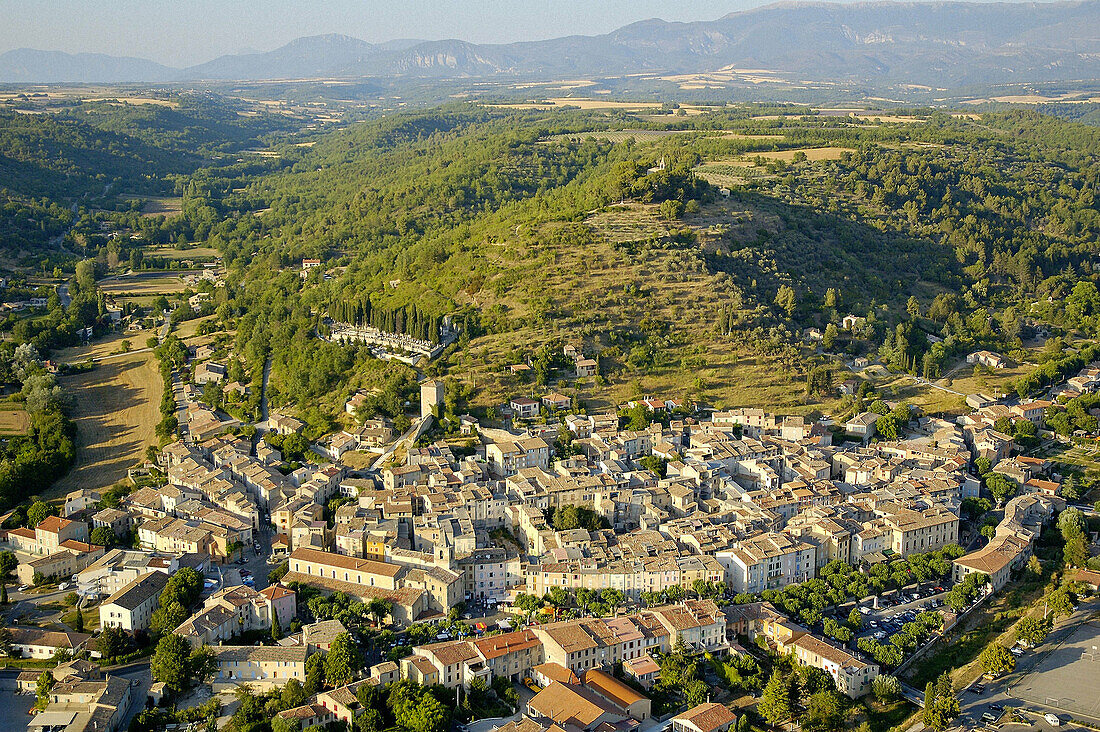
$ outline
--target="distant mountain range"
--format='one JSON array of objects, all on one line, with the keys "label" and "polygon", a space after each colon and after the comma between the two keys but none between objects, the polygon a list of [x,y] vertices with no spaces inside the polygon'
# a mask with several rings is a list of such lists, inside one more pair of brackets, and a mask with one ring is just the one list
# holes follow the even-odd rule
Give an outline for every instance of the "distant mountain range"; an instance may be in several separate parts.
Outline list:
[{"label": "distant mountain range", "polygon": [[805,79],[957,87],[962,85],[1100,78],[1100,0],[1078,2],[1026,3],[976,3],[962,2],[782,3],[728,15],[713,21],[682,23],[649,20],[631,24],[608,34],[505,44],[473,44],[457,40],[430,41],[404,40],[375,44],[336,34],[300,38],[271,52],[223,56],[199,65],[177,70],[145,59],[22,49],[0,54],[0,81],[23,83],[76,82],[174,82],[212,80],[263,80],[406,75],[416,77],[570,77],[609,76],[650,72],[697,73],[729,67],[784,72]]}]

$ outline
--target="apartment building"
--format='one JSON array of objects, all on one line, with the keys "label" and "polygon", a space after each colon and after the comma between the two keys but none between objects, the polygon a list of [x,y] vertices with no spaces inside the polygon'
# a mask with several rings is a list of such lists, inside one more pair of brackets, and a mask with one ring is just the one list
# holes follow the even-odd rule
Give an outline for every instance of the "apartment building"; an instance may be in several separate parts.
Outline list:
[{"label": "apartment building", "polygon": [[816,550],[813,545],[784,534],[769,532],[741,541],[736,548],[716,553],[716,557],[723,566],[728,587],[735,593],[759,593],[766,589],[777,589],[813,578],[816,571]]}]

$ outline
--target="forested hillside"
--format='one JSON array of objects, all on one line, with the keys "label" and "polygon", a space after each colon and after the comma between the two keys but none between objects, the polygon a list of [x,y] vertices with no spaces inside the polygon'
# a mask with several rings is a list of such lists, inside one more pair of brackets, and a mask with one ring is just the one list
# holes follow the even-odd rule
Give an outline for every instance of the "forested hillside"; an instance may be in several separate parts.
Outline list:
[{"label": "forested hillside", "polygon": [[[664,376],[688,389],[704,392],[721,384],[689,383],[719,352],[774,357],[792,382],[830,361],[800,345],[802,328],[831,329],[829,351],[876,354],[898,368],[934,377],[971,348],[1019,349],[1030,324],[1041,320],[1070,330],[1090,324],[1094,309],[1068,314],[1036,299],[1063,299],[1081,281],[1091,284],[1099,223],[1095,203],[1098,134],[1089,128],[1023,112],[970,117],[927,114],[894,124],[793,114],[764,120],[733,110],[677,121],[678,131],[653,137],[644,129],[662,125],[629,116],[503,111],[463,106],[363,123],[319,138],[312,147],[284,147],[270,174],[203,172],[195,209],[215,218],[209,234],[239,277],[225,317],[254,367],[270,352],[285,398],[310,405],[335,388],[346,388],[358,357],[316,340],[321,315],[347,312],[349,301],[384,313],[412,304],[429,319],[450,314],[463,326],[463,339],[444,360],[458,372],[495,371],[548,341],[576,340],[601,356],[607,379],[618,382]],[[329,276],[271,278],[272,269],[292,269],[306,257],[322,259]],[[867,319],[855,329],[837,333],[838,320],[849,312]]]},{"label": "forested hillside", "polygon": [[270,116],[241,117],[233,104],[199,97],[146,105],[128,105],[106,100],[75,104],[57,114],[39,115],[0,113],[0,246],[12,251],[44,249],[50,239],[66,232],[73,223],[98,211],[124,211],[134,206],[126,196],[168,195],[183,187],[182,179],[202,167],[219,164],[223,153],[238,151],[259,141],[260,137],[298,128],[292,120]]},{"label": "forested hillside", "polygon": [[[1025,357],[1024,343],[1039,324],[1066,338],[1093,335],[1100,306],[1094,282],[1100,223],[1095,197],[1100,178],[1098,130],[1030,112],[953,115],[919,110],[890,119],[820,116],[806,108],[731,107],[687,118],[564,110],[551,112],[454,105],[426,112],[401,114],[280,141],[278,127],[266,128],[271,152],[169,173],[196,162],[178,150],[194,147],[210,156],[251,139],[249,130],[223,119],[209,127],[182,124],[177,111],[119,115],[97,122],[97,143],[124,177],[126,163],[148,159],[182,196],[181,214],[150,218],[119,211],[107,217],[139,230],[146,246],[186,240],[222,251],[231,276],[210,328],[230,331],[254,385],[270,356],[274,394],[325,421],[354,387],[380,384],[395,396],[411,385],[409,370],[373,360],[365,348],[325,342],[326,317],[435,340],[443,316],[451,316],[461,336],[429,370],[463,377],[471,404],[487,404],[523,386],[502,375],[503,366],[532,357],[542,382],[568,373],[546,349],[570,341],[600,359],[600,375],[584,392],[590,399],[619,398],[625,389],[666,389],[724,404],[763,399],[790,407],[830,394],[843,356],[870,355],[901,371],[936,378],[977,347]],[[56,122],[66,134],[88,134],[90,123]],[[323,260],[307,277],[298,276],[302,258]],[[810,327],[825,335],[807,345],[803,332]],[[759,383],[755,392],[739,392],[739,380]],[[862,319],[845,329],[840,321],[850,313]]]}]

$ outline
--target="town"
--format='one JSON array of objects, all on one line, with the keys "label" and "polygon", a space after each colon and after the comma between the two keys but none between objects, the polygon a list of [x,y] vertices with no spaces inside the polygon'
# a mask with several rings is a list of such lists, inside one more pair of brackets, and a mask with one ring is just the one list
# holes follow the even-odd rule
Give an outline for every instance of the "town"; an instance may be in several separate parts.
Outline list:
[{"label": "town", "polygon": [[[401,433],[389,419],[369,418],[310,445],[300,419],[276,412],[253,428],[201,402],[204,385],[228,380],[211,347],[187,354],[192,380],[169,391],[186,417],[175,440],[130,474],[130,490],[74,490],[59,505],[37,504],[26,510],[26,526],[4,531],[13,625],[2,633],[7,655],[35,664],[18,674],[17,689],[37,698],[30,728],[44,732],[131,729],[216,718],[236,724],[265,708],[279,732],[342,724],[380,731],[388,714],[404,729],[443,732],[451,723],[481,732],[656,730],[718,732],[815,715],[839,716],[859,699],[923,705],[929,727],[944,730],[961,712],[995,716],[987,707],[960,709],[951,687],[914,688],[901,675],[913,662],[941,652],[949,631],[1024,576],[1043,574],[1035,548],[1052,531],[1080,544],[1042,620],[1010,648],[993,642],[981,662],[990,680],[1008,672],[1100,583],[1100,573],[1090,570],[1084,513],[1062,495],[1062,479],[1046,460],[1022,454],[1021,437],[1056,439],[1044,422],[1053,402],[981,397],[972,412],[952,422],[867,395],[867,409],[842,422],[777,415],[758,409],[706,410],[673,398],[639,398],[607,413],[586,414],[557,391],[500,405],[494,425],[461,415],[460,442],[431,437],[447,396],[444,381],[421,382],[419,417]],[[1100,388],[1100,364],[1093,363],[1050,391],[1053,399],[1070,400]],[[568,344],[562,351],[582,377],[596,362]],[[60,597],[70,610],[51,626],[37,622]],[[344,407],[353,418],[369,395],[358,392]]]}]

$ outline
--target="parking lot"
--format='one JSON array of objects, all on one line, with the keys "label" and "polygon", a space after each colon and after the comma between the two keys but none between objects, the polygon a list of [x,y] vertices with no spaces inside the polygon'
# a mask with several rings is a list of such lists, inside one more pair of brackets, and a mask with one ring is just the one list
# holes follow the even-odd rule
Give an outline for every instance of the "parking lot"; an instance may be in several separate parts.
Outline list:
[{"label": "parking lot", "polygon": [[1049,651],[1036,653],[1037,659],[1033,667],[1012,686],[1011,693],[1022,701],[1066,712],[1078,716],[1100,721],[1100,622],[1093,620],[1079,625],[1066,640]]},{"label": "parking lot", "polygon": [[[1100,601],[1094,600],[1082,605],[1071,619],[1058,625],[1039,649],[1022,651],[1017,658],[1017,669],[1012,673],[997,680],[981,680],[968,686],[959,695],[962,712],[959,722],[967,729],[1008,729],[1020,732],[1053,732],[1055,727],[1044,718],[1048,712],[1057,717],[1059,730],[1077,730],[1071,719],[1100,724],[1100,660],[1094,647],[1100,648],[1100,622],[1092,618],[1100,607]],[[1009,724],[1014,712],[1019,712],[1022,721]]]},{"label": "parking lot", "polygon": [[[890,635],[899,631],[905,623],[913,621],[921,611],[940,609],[943,605],[943,596],[950,587],[942,586],[935,586],[907,592],[901,596],[895,598],[903,601],[890,604],[881,603],[879,608],[875,609],[865,604],[860,605],[864,623],[856,637],[874,637],[884,642]],[[913,593],[917,595],[917,600],[912,598]]]}]

